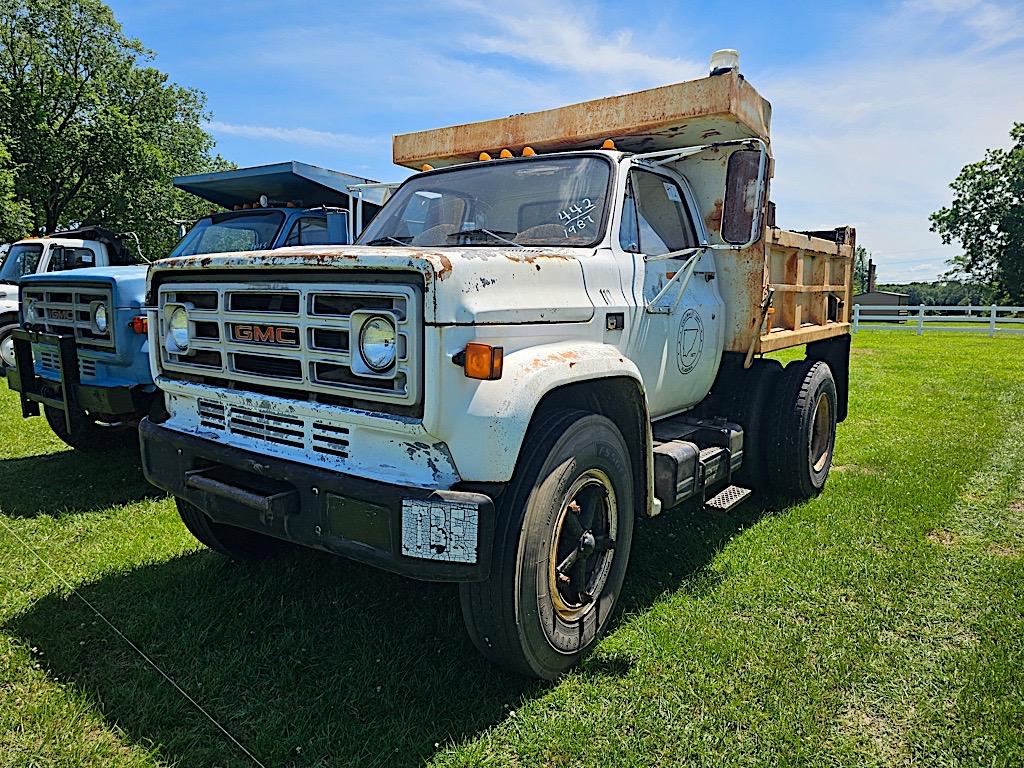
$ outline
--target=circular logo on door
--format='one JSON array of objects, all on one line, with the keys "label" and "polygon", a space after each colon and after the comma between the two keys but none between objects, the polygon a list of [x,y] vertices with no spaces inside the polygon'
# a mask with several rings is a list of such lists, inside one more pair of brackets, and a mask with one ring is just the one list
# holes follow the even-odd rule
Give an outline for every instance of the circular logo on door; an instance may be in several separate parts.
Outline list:
[{"label": "circular logo on door", "polygon": [[688,309],[681,318],[677,339],[677,364],[681,373],[688,374],[695,368],[700,359],[704,344],[704,333],[703,324],[700,316],[695,309]]}]

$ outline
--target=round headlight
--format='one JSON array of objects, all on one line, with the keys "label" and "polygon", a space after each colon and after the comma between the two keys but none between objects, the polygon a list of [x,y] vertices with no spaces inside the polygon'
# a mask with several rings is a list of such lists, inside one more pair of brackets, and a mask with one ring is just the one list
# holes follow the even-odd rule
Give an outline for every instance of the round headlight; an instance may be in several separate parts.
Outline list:
[{"label": "round headlight", "polygon": [[369,368],[378,373],[385,371],[395,364],[396,356],[396,330],[394,324],[388,319],[384,317],[374,317],[363,323],[359,336],[359,350],[363,360]]},{"label": "round headlight", "polygon": [[168,325],[170,340],[175,347],[180,351],[186,351],[189,346],[189,322],[187,312],[185,308],[179,306],[172,311],[169,320]]},{"label": "round headlight", "polygon": [[106,334],[108,327],[107,309],[105,304],[100,303],[95,306],[93,310],[92,319],[93,329],[100,334]]}]

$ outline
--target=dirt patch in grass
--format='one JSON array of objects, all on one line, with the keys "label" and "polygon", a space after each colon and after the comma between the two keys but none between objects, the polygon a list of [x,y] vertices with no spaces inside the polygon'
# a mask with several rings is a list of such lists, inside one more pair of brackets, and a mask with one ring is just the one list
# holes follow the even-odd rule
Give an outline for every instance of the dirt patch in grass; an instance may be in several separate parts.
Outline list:
[{"label": "dirt patch in grass", "polygon": [[844,473],[871,476],[880,474],[880,470],[875,467],[864,465],[852,464],[834,465],[830,468],[832,472]]},{"label": "dirt patch in grass", "polygon": [[1024,501],[1017,501],[1010,504],[1010,510],[1017,513],[1024,513]]},{"label": "dirt patch in grass", "polygon": [[958,541],[958,537],[953,532],[946,529],[939,529],[929,532],[925,537],[931,542],[942,546],[951,547],[956,545]]},{"label": "dirt patch in grass", "polygon": [[1001,543],[993,543],[988,546],[987,550],[990,555],[1002,558],[1012,558],[1017,557],[1019,553],[1015,547],[1009,544]]},{"label": "dirt patch in grass", "polygon": [[908,755],[908,751],[904,736],[906,725],[894,723],[888,718],[877,713],[871,713],[860,708],[851,706],[839,716],[839,728],[843,734],[864,746],[878,758],[881,763],[889,765],[904,761]]}]

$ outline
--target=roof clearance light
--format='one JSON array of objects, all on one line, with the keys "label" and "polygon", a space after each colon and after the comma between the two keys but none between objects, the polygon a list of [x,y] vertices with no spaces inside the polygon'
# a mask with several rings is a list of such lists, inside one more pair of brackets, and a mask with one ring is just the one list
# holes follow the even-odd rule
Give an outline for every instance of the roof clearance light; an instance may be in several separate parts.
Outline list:
[{"label": "roof clearance light", "polygon": [[612,139],[605,139],[601,146],[601,149],[608,150],[616,150],[616,145]]},{"label": "roof clearance light", "polygon": [[531,147],[528,146],[523,148],[522,155],[524,157],[529,157],[536,156],[536,151]]},{"label": "roof clearance light", "polygon": [[489,161],[493,159],[490,154],[486,152],[480,152],[478,159],[480,161]]},{"label": "roof clearance light", "polygon": [[426,172],[434,170],[433,166],[429,164],[424,164],[420,167],[422,172]]},{"label": "roof clearance light", "polygon": [[503,360],[503,347],[493,347],[489,345],[475,342],[466,344],[465,350],[464,371],[466,377],[481,380],[496,380],[502,378]]},{"label": "roof clearance light", "polygon": [[507,149],[502,149],[499,154],[499,158],[504,159],[512,158],[513,156],[512,152]]}]

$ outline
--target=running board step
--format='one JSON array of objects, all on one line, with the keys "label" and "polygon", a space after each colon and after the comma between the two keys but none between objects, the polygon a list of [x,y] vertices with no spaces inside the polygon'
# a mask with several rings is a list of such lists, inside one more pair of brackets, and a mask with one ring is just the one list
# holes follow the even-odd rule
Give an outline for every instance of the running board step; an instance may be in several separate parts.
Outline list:
[{"label": "running board step", "polygon": [[705,508],[711,510],[719,512],[729,512],[740,504],[752,495],[752,490],[740,487],[732,484],[710,499],[705,502]]}]

